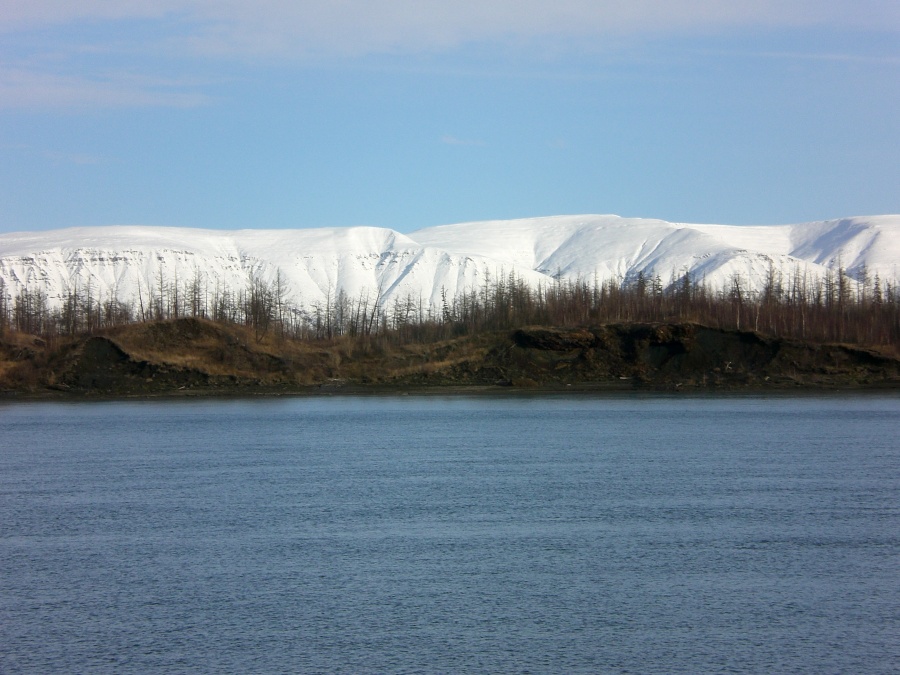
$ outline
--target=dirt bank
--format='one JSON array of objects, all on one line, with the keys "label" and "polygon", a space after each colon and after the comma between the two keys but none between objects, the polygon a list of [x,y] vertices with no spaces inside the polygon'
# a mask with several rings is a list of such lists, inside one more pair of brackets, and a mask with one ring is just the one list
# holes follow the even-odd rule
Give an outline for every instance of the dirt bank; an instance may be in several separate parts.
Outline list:
[{"label": "dirt bank", "polygon": [[472,387],[509,387],[527,389],[633,389],[688,390],[900,388],[900,361],[894,353],[837,344],[819,344],[769,337],[746,331],[722,330],[695,324],[619,324],[574,328],[531,327],[417,344],[395,345],[384,339],[355,340],[345,339],[323,342],[280,340],[268,335],[261,338],[242,328],[192,318],[127,326],[93,336],[49,342],[14,333],[0,340],[0,387],[6,396],[132,396],[397,390],[412,387],[451,391]]}]

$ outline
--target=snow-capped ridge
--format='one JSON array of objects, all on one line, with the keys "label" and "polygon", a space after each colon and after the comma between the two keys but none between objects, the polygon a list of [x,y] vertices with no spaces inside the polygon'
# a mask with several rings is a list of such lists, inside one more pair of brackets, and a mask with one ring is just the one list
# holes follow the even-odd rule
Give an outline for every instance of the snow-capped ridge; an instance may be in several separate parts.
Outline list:
[{"label": "snow-capped ridge", "polygon": [[367,226],[294,230],[213,230],[143,226],[88,227],[0,235],[0,278],[10,299],[24,289],[44,291],[50,305],[59,305],[72,290],[89,288],[98,297],[129,301],[156,288],[199,281],[207,289],[242,289],[253,275],[272,281],[277,275],[289,290],[292,302],[310,308],[342,291],[352,298],[367,296],[383,305],[408,297],[434,308],[445,298],[482,286],[486,275],[511,274],[532,285],[566,279],[631,281],[641,274],[670,283],[686,273],[715,289],[723,289],[737,277],[749,291],[759,290],[773,270],[785,278],[800,274],[811,281],[842,269],[851,276],[865,276],[896,284],[900,278],[900,215],[854,217],[789,225],[741,226],[675,223],[655,219],[627,218],[609,214],[556,216],[503,221],[492,220],[431,227],[405,234],[388,228]]}]

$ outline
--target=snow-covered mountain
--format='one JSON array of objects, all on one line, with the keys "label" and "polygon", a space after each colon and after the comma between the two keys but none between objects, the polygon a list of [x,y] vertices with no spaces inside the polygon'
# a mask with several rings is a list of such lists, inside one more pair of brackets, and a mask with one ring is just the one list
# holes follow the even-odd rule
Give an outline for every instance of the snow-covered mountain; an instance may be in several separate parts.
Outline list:
[{"label": "snow-covered mountain", "polygon": [[666,284],[686,273],[716,289],[726,288],[737,274],[748,289],[759,289],[772,267],[787,279],[799,273],[813,279],[841,267],[852,276],[864,269],[894,284],[900,282],[900,215],[869,216],[790,225],[758,226],[700,225],[602,215],[586,215],[466,223],[428,228],[407,234],[376,227],[232,231],[136,226],[74,228],[54,231],[0,234],[0,277],[10,298],[23,289],[44,291],[53,306],[74,289],[90,289],[95,298],[132,301],[164,284],[184,286],[199,278],[206,288],[244,289],[251,274],[271,281],[279,272],[294,304],[311,307],[342,290],[351,297],[369,296],[387,304],[396,298],[412,297],[438,307],[443,293],[449,297],[484,284],[485,276],[512,273],[532,284],[551,282],[555,278],[588,280],[633,279],[641,272]]}]

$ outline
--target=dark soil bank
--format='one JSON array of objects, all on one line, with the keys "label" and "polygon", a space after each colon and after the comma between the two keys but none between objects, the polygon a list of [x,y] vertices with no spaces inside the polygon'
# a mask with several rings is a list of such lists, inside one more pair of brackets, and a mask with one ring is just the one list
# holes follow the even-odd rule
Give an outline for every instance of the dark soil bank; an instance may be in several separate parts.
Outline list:
[{"label": "dark soil bank", "polygon": [[383,339],[306,342],[256,336],[242,329],[193,318],[124,327],[53,345],[25,336],[7,337],[0,342],[0,387],[7,396],[135,396],[180,394],[287,393],[391,390],[409,388],[507,387],[537,389],[627,389],[644,388],[665,390],[825,388],[900,388],[900,361],[894,354],[840,344],[820,344],[762,336],[753,332],[715,329],[695,324],[623,324],[576,328],[531,327],[425,343],[397,345]]}]

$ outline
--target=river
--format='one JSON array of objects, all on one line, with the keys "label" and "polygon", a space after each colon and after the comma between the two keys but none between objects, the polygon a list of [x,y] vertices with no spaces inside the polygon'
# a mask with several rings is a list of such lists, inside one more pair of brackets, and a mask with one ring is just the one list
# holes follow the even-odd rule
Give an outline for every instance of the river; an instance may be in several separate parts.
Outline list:
[{"label": "river", "polygon": [[0,672],[533,672],[715,672],[888,673],[900,664],[900,398],[896,394],[855,396],[345,397],[71,403],[21,403],[0,405]]}]

